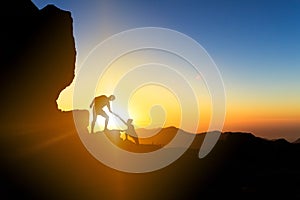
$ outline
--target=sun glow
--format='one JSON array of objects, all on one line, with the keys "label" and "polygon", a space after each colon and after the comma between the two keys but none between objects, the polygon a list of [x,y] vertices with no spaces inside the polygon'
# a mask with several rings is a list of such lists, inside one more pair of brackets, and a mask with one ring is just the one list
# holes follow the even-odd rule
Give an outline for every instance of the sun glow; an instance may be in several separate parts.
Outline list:
[{"label": "sun glow", "polygon": [[[127,128],[126,125],[116,118],[116,116],[110,113],[107,108],[102,109],[107,113],[109,117],[108,128],[110,130],[120,130],[121,132]],[[96,122],[94,129],[95,132],[103,131],[105,123],[105,118],[98,114]],[[90,114],[90,122],[92,119],[92,111]],[[90,129],[90,124],[88,128]]]},{"label": "sun glow", "polygon": [[180,105],[176,96],[169,90],[161,85],[150,84],[141,87],[132,94],[129,103],[129,114],[134,120],[137,127],[149,128],[153,128],[171,126],[179,126],[181,118],[181,110]]},{"label": "sun glow", "polygon": [[[153,128],[174,126],[193,133],[202,131],[206,131],[209,126],[211,117],[212,109],[211,97],[203,77],[194,67],[179,56],[165,51],[148,49],[144,49],[139,51],[133,51],[116,58],[107,66],[102,63],[103,62],[96,54],[91,56],[88,66],[97,66],[92,69],[106,68],[100,73],[98,78],[94,78],[95,83],[95,88],[90,89],[88,93],[85,86],[80,91],[80,95],[74,109],[86,109],[94,97],[100,95],[109,95],[113,94],[117,97],[111,104],[112,111],[120,115],[125,122],[128,119],[133,119],[133,124],[136,129],[141,128]],[[125,124],[113,115],[109,115],[108,129],[123,130],[127,128]],[[103,130],[105,122],[104,117],[98,116],[95,131],[99,131]],[[84,82],[88,85],[93,81],[90,79],[96,72],[88,71]],[[69,95],[73,92],[65,92],[60,95]],[[68,90],[72,90],[71,85]],[[89,109],[91,115],[91,110]]]},{"label": "sun glow", "polygon": [[[128,103],[128,118],[133,119],[133,123],[136,129],[139,128],[154,128],[172,126],[179,126],[181,119],[181,110],[180,103],[175,95],[171,91],[164,87],[160,85],[153,84],[149,84],[141,87],[136,90],[131,96]],[[106,107],[103,110],[109,115],[109,119],[108,128],[112,130],[126,130],[127,126],[119,119],[114,115],[110,113]],[[123,120],[127,121],[126,115],[121,114],[126,112],[126,109],[119,106],[114,106],[114,104],[118,104],[118,99],[114,100],[116,101],[111,102],[113,112],[118,113]],[[95,129],[95,131],[102,131],[104,128],[105,118],[98,114]],[[124,140],[125,135],[121,133],[120,137]],[[92,112],[90,112],[90,119],[92,119]]]}]

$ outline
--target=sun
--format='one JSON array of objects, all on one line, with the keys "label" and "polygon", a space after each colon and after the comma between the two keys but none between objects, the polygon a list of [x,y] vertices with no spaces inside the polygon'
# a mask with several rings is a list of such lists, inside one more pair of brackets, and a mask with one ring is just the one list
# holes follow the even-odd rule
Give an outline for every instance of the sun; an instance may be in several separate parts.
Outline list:
[{"label": "sun", "polygon": [[131,96],[129,103],[129,114],[133,119],[137,127],[142,128],[154,128],[170,126],[178,126],[180,122],[180,118],[181,114],[180,104],[176,96],[171,91],[164,87],[160,85],[154,84],[148,84],[150,85],[145,85],[134,92]]}]

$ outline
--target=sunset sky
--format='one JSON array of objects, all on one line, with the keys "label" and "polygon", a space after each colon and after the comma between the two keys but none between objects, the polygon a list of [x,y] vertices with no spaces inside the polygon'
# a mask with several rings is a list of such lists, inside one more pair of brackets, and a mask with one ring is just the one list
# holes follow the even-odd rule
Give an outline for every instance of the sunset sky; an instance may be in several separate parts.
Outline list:
[{"label": "sunset sky", "polygon": [[[221,1],[137,1],[115,1],[53,0],[33,0],[36,6],[41,9],[48,4],[53,4],[62,9],[72,12],[74,31],[77,53],[76,71],[78,71],[91,50],[100,42],[112,35],[129,29],[141,27],[160,27],[172,29],[183,33],[192,38],[205,48],[218,67],[224,83],[226,98],[226,118],[223,131],[244,131],[251,132],[256,135],[268,138],[285,138],[290,141],[300,138],[300,5],[300,1]],[[61,110],[72,110],[72,90],[69,88],[62,93],[58,101]],[[178,115],[179,110],[176,99],[170,92],[166,91],[164,99],[172,99],[171,108],[167,108],[171,114],[174,109]],[[131,117],[140,119],[139,124],[146,123],[148,119],[136,112]],[[164,89],[158,87],[146,86],[152,91]],[[135,94],[137,98],[144,95],[141,90]],[[203,108],[209,117],[209,108],[205,108],[206,103]],[[173,125],[169,121],[165,125]],[[179,121],[175,116],[174,121]],[[208,116],[203,120],[208,120]]]}]

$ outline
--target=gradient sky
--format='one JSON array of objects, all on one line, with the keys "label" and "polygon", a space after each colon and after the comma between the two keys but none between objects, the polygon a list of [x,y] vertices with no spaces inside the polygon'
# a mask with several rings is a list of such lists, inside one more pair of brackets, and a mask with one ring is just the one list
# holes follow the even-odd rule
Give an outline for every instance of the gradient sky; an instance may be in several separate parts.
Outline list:
[{"label": "gradient sky", "polygon": [[[82,62],[92,48],[97,44],[113,34],[133,28],[149,26],[169,28],[183,33],[194,39],[205,48],[215,62],[219,69],[225,85],[227,100],[227,113],[224,131],[245,131],[252,132],[256,135],[268,138],[278,138],[282,137],[292,141],[300,137],[300,5],[300,1],[245,1],[221,1],[143,1],[121,0],[117,1],[111,0],[104,1],[64,0],[32,0],[38,8],[42,8],[48,4],[53,4],[62,9],[71,11],[74,22],[74,31],[77,53],[77,59],[76,68],[79,69]],[[68,109],[70,94],[66,94],[60,102],[61,109]]]}]

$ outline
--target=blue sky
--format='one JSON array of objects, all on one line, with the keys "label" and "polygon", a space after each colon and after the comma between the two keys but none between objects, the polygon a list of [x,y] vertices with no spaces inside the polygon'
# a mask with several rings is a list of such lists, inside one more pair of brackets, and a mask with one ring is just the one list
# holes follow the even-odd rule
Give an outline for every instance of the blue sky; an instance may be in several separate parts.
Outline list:
[{"label": "blue sky", "polygon": [[[94,47],[94,45],[113,34],[135,27],[154,26],[169,28],[179,31],[193,38],[205,48],[219,67],[222,73],[232,79],[238,79],[237,74],[242,80],[255,78],[258,79],[277,79],[283,76],[283,79],[295,79],[300,70],[300,1],[294,1],[174,1],[86,1],[82,0],[70,1],[33,0],[33,2],[40,8],[51,3],[63,9],[71,11],[74,19],[74,33],[78,55],[77,60],[77,64],[81,63],[88,51]],[[243,77],[243,73],[247,76],[252,77]]]},{"label": "blue sky", "polygon": [[116,1],[88,1],[80,0],[72,1],[68,0],[62,1],[57,0],[53,1],[49,0],[32,0],[40,8],[51,3],[63,9],[71,11],[74,19],[74,31],[77,47],[79,53],[78,57],[79,61],[84,57],[85,51],[94,46],[95,41],[101,41],[112,34],[135,27],[154,26],[169,28],[182,32],[193,38],[201,44],[221,67],[224,63],[234,70],[236,65],[243,68],[250,68],[258,70],[265,67],[272,69],[285,66],[290,69],[299,70],[300,56],[300,41],[299,37],[300,33],[300,1],[178,1],[128,1],[124,0]]},{"label": "blue sky", "polygon": [[[74,33],[77,51],[77,66],[79,66],[90,50],[97,44],[113,34],[132,28],[149,26],[169,28],[183,33],[194,39],[205,48],[218,66],[224,81],[229,103],[236,103],[245,108],[247,103],[260,104],[262,108],[267,107],[269,101],[275,110],[280,109],[282,113],[275,113],[275,118],[300,119],[300,92],[300,0],[279,1],[231,0],[227,1],[220,0],[204,1],[173,1],[169,0],[161,1],[113,0],[102,1],[66,0],[32,0],[40,9],[49,4],[53,4],[62,9],[71,11],[74,22]],[[259,117],[271,117],[266,114]]]}]

